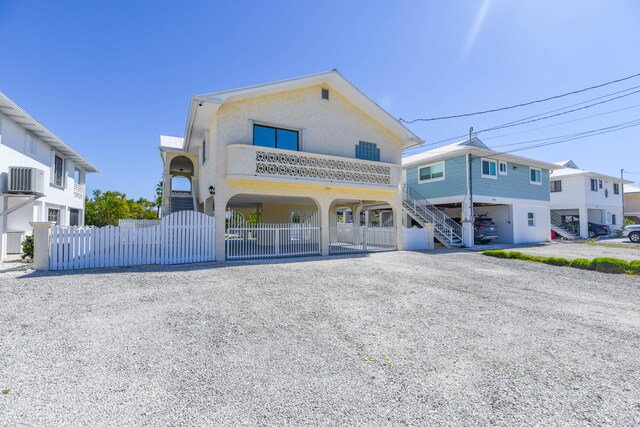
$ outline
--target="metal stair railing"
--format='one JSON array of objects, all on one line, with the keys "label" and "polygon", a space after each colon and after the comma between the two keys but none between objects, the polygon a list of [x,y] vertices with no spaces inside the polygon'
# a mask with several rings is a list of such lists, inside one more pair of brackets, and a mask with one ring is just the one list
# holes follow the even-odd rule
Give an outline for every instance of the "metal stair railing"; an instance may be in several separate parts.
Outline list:
[{"label": "metal stair railing", "polygon": [[452,243],[455,239],[462,241],[462,226],[456,222],[445,214],[440,210],[429,202],[422,196],[414,190],[408,188],[403,191],[403,204],[410,209],[426,223],[433,223],[436,231],[443,235]]},{"label": "metal stair railing", "polygon": [[571,222],[571,223],[563,221],[563,219],[561,215],[555,212],[551,211],[550,213],[552,226],[553,225],[560,228],[575,236],[579,235],[579,223]]}]

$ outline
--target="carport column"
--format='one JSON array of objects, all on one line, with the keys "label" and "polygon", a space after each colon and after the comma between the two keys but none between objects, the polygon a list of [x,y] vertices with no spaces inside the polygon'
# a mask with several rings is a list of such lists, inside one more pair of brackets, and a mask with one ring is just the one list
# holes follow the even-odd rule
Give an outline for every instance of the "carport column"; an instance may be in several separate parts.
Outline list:
[{"label": "carport column", "polygon": [[463,221],[462,222],[462,239],[464,247],[474,247],[474,220],[472,217],[471,205],[466,199],[462,204]]},{"label": "carport column", "polygon": [[33,227],[34,243],[34,270],[49,270],[49,254],[50,230],[54,223],[50,222],[30,222],[29,224]]},{"label": "carport column", "polygon": [[588,209],[585,207],[581,208],[579,208],[579,213],[580,233],[580,237],[583,238],[587,238],[588,236]]},{"label": "carport column", "polygon": [[[6,258],[7,232],[6,234],[7,226],[7,215],[2,215],[0,218],[0,261],[5,260]],[[0,212],[2,212],[8,208],[8,196],[3,196],[0,200]]]},{"label": "carport column", "polygon": [[329,255],[330,235],[330,228],[336,221],[331,219],[335,217],[335,208],[331,208],[331,202],[319,201],[320,229],[321,233],[321,237],[320,241],[321,245],[321,255],[325,256]]},{"label": "carport column", "polygon": [[221,194],[216,194],[214,197],[215,232],[215,257],[216,261],[224,261],[226,258],[226,246],[225,242],[226,222],[226,211],[227,199]]},{"label": "carport column", "polygon": [[402,213],[401,204],[399,205],[393,205],[392,210],[393,220],[393,224],[396,230],[396,244],[397,250],[404,250],[404,235],[402,221]]}]

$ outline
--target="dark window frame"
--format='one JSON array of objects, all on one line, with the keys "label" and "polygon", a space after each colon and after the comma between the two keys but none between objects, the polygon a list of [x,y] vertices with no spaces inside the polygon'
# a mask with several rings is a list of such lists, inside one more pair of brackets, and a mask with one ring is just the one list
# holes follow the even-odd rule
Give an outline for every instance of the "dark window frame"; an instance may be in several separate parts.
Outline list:
[{"label": "dark window frame", "polygon": [[613,183],[613,191],[615,195],[619,195],[620,193],[620,184],[618,183]]},{"label": "dark window frame", "polygon": [[[51,222],[55,222],[55,225],[59,225],[60,217],[60,209],[52,208],[48,208],[47,215],[48,221]],[[55,217],[55,220],[52,220],[52,216]],[[55,212],[55,216],[51,214]]]},{"label": "dark window frame", "polygon": [[[65,159],[57,154],[54,154],[54,160],[53,183],[54,185],[62,188],[64,185],[65,163]],[[60,169],[58,172],[58,159],[60,159]]]},{"label": "dark window frame", "polygon": [[591,179],[590,181],[590,185],[591,191],[597,192],[598,190],[598,180],[596,179]]},{"label": "dark window frame", "polygon": [[[259,123],[253,123],[253,145],[267,148],[271,148],[282,149],[278,147],[278,130],[281,130],[295,133],[297,137],[296,146],[296,150],[290,150],[291,151],[300,151],[300,130],[263,124]],[[275,147],[268,147],[257,145],[255,143],[255,128],[257,127],[266,128],[270,129],[274,129],[274,135],[275,139],[274,143]],[[285,150],[289,150],[289,149],[283,149]]]},{"label": "dark window frame", "polygon": [[554,193],[555,192],[562,192],[562,181],[560,180],[554,180],[550,181],[550,192]]}]

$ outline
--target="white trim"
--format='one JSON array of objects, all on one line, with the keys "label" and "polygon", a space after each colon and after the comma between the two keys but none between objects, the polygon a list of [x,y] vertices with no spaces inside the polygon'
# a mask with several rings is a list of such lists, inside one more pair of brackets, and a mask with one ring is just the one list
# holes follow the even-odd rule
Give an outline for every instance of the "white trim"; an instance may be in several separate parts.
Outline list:
[{"label": "white trim", "polygon": [[[498,163],[498,174],[500,175],[504,175],[504,176],[508,175],[508,162],[506,161],[499,160]],[[505,168],[504,173],[501,169],[502,164],[503,166],[504,164]]]},{"label": "white trim", "polygon": [[[480,167],[481,171],[481,177],[484,178],[493,179],[497,179],[498,177],[498,161],[493,159],[483,158],[481,158]],[[496,175],[486,174],[484,174],[483,169],[483,164],[485,161],[490,163],[494,163],[495,167]],[[489,168],[490,172],[491,168]]]},{"label": "white trim", "polygon": [[[535,185],[542,185],[542,170],[541,168],[529,167],[529,172],[530,184]],[[532,181],[531,178],[531,172],[534,171],[534,170],[539,172],[540,177],[540,181]]]},{"label": "white trim", "polygon": [[[445,163],[444,161],[439,161],[441,162],[436,162],[425,165],[418,167],[417,174],[418,172],[418,183],[422,184],[423,183],[429,183],[441,181],[445,180],[446,176],[446,172]],[[429,167],[430,168],[438,165],[442,165],[442,171],[443,177],[425,179],[421,179],[421,175],[420,171],[425,168]]]}]

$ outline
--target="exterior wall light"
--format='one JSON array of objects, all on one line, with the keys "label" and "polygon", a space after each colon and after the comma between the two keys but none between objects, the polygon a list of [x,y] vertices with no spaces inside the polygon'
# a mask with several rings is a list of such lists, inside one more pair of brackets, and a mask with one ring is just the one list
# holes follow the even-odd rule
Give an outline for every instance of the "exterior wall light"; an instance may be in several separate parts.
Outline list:
[{"label": "exterior wall light", "polygon": [[209,194],[212,196],[216,195],[215,194],[215,188],[213,186],[209,186],[208,191],[209,189]]}]

